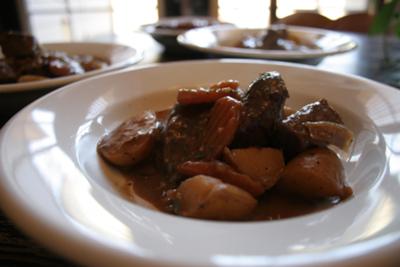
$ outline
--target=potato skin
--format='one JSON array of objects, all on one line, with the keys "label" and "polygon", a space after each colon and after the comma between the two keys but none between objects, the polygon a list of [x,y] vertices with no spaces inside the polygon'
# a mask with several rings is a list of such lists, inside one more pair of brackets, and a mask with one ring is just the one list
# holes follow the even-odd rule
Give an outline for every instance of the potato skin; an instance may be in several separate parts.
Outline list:
[{"label": "potato skin", "polygon": [[307,150],[293,158],[286,166],[277,185],[279,189],[291,193],[310,199],[314,199],[330,197],[338,197],[344,199],[352,195],[352,190],[345,182],[344,169],[340,160],[334,152],[326,148],[313,148]]}]

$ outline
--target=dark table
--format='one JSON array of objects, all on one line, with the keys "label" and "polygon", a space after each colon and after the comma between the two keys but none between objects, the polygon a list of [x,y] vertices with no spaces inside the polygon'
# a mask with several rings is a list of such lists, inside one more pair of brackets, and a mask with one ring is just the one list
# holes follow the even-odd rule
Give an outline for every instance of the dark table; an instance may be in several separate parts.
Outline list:
[{"label": "dark table", "polygon": [[[383,38],[379,36],[372,37],[367,35],[361,34],[348,33],[358,44],[358,49],[352,51],[347,53],[327,57],[319,61],[302,62],[322,69],[350,74],[358,75],[364,77],[394,86],[400,87],[400,65],[397,72],[392,69],[388,63],[384,60],[383,45]],[[64,258],[60,257],[29,238],[29,237],[20,232],[6,216],[0,212],[0,266],[6,266],[10,267],[15,266],[51,266],[55,267],[60,266],[78,266]],[[180,60],[205,59],[216,58],[215,56],[195,53],[187,53],[183,56],[175,54],[163,53],[163,48],[150,37],[141,33],[136,33],[131,36],[117,37],[99,37],[98,40],[103,41],[116,41],[121,43],[130,44],[144,49],[144,59],[140,64],[147,64],[157,62],[164,62]],[[29,92],[15,93],[0,93],[0,124],[1,126],[11,117],[26,105],[41,96],[51,91],[48,89]],[[388,41],[391,59],[400,59],[400,40],[391,37]]]}]

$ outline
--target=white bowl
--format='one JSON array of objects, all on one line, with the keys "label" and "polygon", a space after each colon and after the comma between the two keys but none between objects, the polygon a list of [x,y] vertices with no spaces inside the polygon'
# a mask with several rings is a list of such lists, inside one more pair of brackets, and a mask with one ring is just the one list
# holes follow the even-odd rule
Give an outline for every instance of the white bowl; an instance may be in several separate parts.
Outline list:
[{"label": "white bowl", "polygon": [[[149,66],[88,79],[68,86],[49,94],[26,107],[2,128],[0,139],[0,203],[10,218],[27,233],[49,248],[81,264],[91,266],[317,266],[378,266],[399,258],[400,240],[400,156],[399,152],[400,92],[392,88],[363,78],[329,72],[301,65],[249,60],[211,60],[207,61],[189,61]],[[294,107],[325,97],[338,110],[345,122],[355,132],[355,142],[350,159],[344,163],[348,182],[354,190],[354,197],[328,210],[285,220],[235,223],[198,220],[178,217],[145,208],[124,198],[115,187],[122,178],[108,166],[103,166],[96,153],[96,145],[101,135],[115,127],[126,118],[146,109],[162,109],[174,103],[177,87],[208,84],[223,79],[238,79],[244,87],[261,72],[271,70],[281,71],[291,96],[288,104]]]},{"label": "white bowl", "polygon": [[143,51],[141,51],[137,48],[119,44],[104,43],[86,42],[68,42],[64,43],[46,43],[41,46],[46,50],[61,51],[71,55],[91,55],[106,60],[111,64],[106,67],[101,69],[90,71],[80,74],[48,79],[37,81],[18,83],[0,84],[0,93],[17,92],[21,92],[33,90],[38,90],[42,89],[59,87],[88,77],[101,74],[123,68],[139,62],[143,57]]},{"label": "white bowl", "polygon": [[274,50],[258,49],[240,48],[236,46],[246,37],[259,35],[265,31],[265,29],[250,29],[238,28],[231,25],[218,25],[189,30],[179,35],[177,39],[179,44],[196,51],[225,56],[236,57],[244,57],[266,59],[295,60],[313,59],[346,52],[356,48],[357,44],[347,35],[343,33],[307,27],[291,26],[286,27],[289,34],[304,42],[318,46],[318,48],[305,50]]},{"label": "white bowl", "polygon": [[[158,22],[144,25],[140,28],[145,32],[152,36],[156,41],[163,45],[167,53],[171,53],[187,55],[192,55],[194,51],[186,49],[182,46],[178,44],[177,40],[177,36],[181,34],[190,29],[190,25],[191,23],[193,28],[197,28],[217,24],[222,24],[216,19],[211,17],[191,16],[186,16],[184,17],[168,17],[160,19]],[[176,26],[183,24],[189,24],[188,28],[180,28]]]}]

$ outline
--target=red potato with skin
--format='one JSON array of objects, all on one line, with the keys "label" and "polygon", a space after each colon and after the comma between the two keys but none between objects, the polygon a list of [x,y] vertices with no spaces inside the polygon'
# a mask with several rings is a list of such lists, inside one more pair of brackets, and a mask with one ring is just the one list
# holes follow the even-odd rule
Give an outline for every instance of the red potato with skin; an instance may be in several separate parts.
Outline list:
[{"label": "red potato with skin", "polygon": [[314,199],[332,197],[338,197],[344,199],[352,195],[352,190],[345,182],[344,169],[340,160],[334,152],[326,148],[313,148],[305,151],[294,158],[287,164],[281,176],[281,178],[277,186],[281,190],[310,199]]},{"label": "red potato with skin", "polygon": [[247,192],[235,186],[224,183],[220,180],[206,175],[198,175],[184,181],[177,189],[176,194],[176,200],[178,203],[179,209],[178,214],[183,216],[203,219],[226,220],[239,220],[244,218],[250,214],[257,205],[257,200]]}]

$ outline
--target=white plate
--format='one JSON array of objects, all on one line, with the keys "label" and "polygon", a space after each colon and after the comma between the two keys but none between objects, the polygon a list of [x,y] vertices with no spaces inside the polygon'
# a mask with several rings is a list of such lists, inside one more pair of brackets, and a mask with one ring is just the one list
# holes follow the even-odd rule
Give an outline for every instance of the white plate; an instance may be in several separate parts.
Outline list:
[{"label": "white plate", "polygon": [[[400,92],[390,87],[358,77],[338,74],[300,65],[249,60],[212,60],[208,61],[189,61],[149,66],[89,79],[69,85],[42,98],[26,107],[2,129],[0,139],[0,193],[1,205],[9,216],[25,231],[48,247],[84,265],[99,266],[368,266],[397,258],[400,247],[400,104]],[[343,117],[346,124],[354,131],[356,139],[350,160],[344,163],[349,184],[354,188],[354,197],[334,208],[304,216],[277,221],[234,223],[196,220],[169,215],[142,207],[123,198],[109,180],[118,181],[117,174],[99,160],[96,154],[96,144],[101,136],[135,113],[148,109],[163,109],[174,102],[177,87],[208,84],[223,79],[238,79],[244,87],[262,71],[276,70],[282,73],[291,94],[289,105],[297,107],[316,99],[327,98]]]},{"label": "white plate", "polygon": [[237,28],[231,25],[216,25],[197,29],[193,29],[179,35],[177,39],[180,44],[197,51],[226,56],[243,57],[269,59],[296,60],[318,58],[330,55],[347,52],[357,47],[355,42],[345,34],[337,32],[307,27],[287,26],[288,33],[306,43],[311,43],[317,45],[320,49],[311,49],[304,51],[268,50],[262,49],[252,49],[235,47],[244,38],[248,36],[253,36],[262,33],[266,29],[249,29]]},{"label": "white plate", "polygon": [[123,68],[139,62],[143,56],[143,52],[135,48],[125,45],[106,43],[82,42],[67,43],[49,43],[41,45],[44,49],[56,51],[62,51],[72,55],[90,55],[95,56],[110,62],[110,65],[102,69],[86,72],[82,74],[66,76],[57,78],[54,78],[38,81],[20,83],[0,84],[0,92],[18,92],[39,89],[53,88],[57,87],[92,76]]}]

